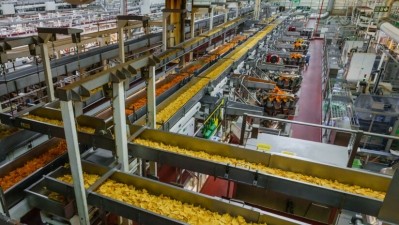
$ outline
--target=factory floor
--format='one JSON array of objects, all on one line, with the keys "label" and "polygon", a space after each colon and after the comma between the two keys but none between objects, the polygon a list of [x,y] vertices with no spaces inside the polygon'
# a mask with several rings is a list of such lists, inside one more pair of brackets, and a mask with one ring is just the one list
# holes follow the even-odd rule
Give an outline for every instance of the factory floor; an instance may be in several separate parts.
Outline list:
[{"label": "factory floor", "polygon": [[[309,66],[303,70],[303,78],[299,95],[298,108],[297,114],[294,118],[295,121],[308,122],[308,123],[321,124],[322,120],[322,111],[321,113],[322,105],[322,58],[323,40],[319,39],[314,39],[310,41],[309,52],[311,54]],[[321,142],[322,138],[322,131],[320,128],[316,128],[300,125],[292,125],[292,133],[291,137],[310,141]],[[316,20],[310,19],[307,25],[310,28],[314,28]]]}]

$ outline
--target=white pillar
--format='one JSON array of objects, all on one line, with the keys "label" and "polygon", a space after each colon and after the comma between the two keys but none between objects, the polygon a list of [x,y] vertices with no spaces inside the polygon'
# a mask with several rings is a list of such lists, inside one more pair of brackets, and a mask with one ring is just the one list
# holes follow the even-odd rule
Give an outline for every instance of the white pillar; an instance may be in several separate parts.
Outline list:
[{"label": "white pillar", "polygon": [[[193,38],[194,38],[195,34],[195,17],[194,8],[192,8],[191,14],[190,29],[191,34],[190,37]],[[193,59],[193,51],[190,51],[189,60],[192,61]]]},{"label": "white pillar", "polygon": [[381,58],[379,64],[377,68],[377,70],[380,70],[384,61],[386,56],[385,52],[383,52],[381,56]]},{"label": "white pillar", "polygon": [[126,1],[128,0],[120,0],[121,7],[120,8],[120,14],[122,15],[126,15],[127,10],[126,6],[127,7]]},{"label": "white pillar", "polygon": [[239,4],[237,1],[236,5],[237,3],[236,14],[236,19],[239,15],[239,11],[240,7],[239,8]]},{"label": "white pillar", "polygon": [[255,20],[259,20],[260,16],[260,11],[261,9],[260,4],[260,0],[255,0],[254,13],[254,18]]},{"label": "white pillar", "polygon": [[[213,29],[213,23],[214,11],[214,7],[210,6],[212,7],[209,9],[209,31]],[[213,45],[212,44],[212,39],[210,39],[209,42],[209,46]]]},{"label": "white pillar", "polygon": [[[156,81],[155,70],[155,66],[150,66],[149,69],[149,77],[147,89],[147,101],[148,117],[147,126],[152,129],[156,129],[156,93],[155,95],[156,88],[156,84],[155,86]],[[157,175],[157,163],[155,162],[150,162],[150,174],[156,177]]]},{"label": "white pillar", "polygon": [[151,129],[156,129],[156,97],[155,90],[156,92],[156,87],[155,82],[156,84],[155,70],[155,66],[150,66],[149,69],[149,77],[147,89],[147,99],[148,117],[148,121],[147,123],[148,127],[153,128]]},{"label": "white pillar", "polygon": [[124,42],[124,27],[119,25],[118,26],[118,37],[119,53],[119,58],[121,62],[121,63],[125,63],[125,59]]},{"label": "white pillar", "polygon": [[67,144],[69,161],[70,166],[73,180],[74,191],[76,200],[77,207],[81,225],[90,225],[90,222],[88,212],[88,208],[86,199],[86,195],[84,185],[82,168],[77,135],[75,116],[73,110],[73,105],[72,101],[62,101],[60,102],[62,117],[64,125],[65,136]]},{"label": "white pillar", "polygon": [[162,28],[163,28],[162,33],[162,50],[165,51],[166,51],[167,47],[167,27],[168,25],[167,20],[169,15],[170,14],[165,12],[163,13]]},{"label": "white pillar", "polygon": [[45,80],[47,87],[47,94],[49,102],[51,102],[55,100],[55,94],[53,81],[52,76],[51,66],[49,58],[48,47],[47,43],[43,43],[42,45],[41,43],[41,49],[42,55],[41,55],[43,63],[44,72]]},{"label": "white pillar", "polygon": [[214,11],[214,7],[211,7],[209,13],[210,14],[209,17],[210,17],[209,24],[209,30],[212,30],[213,28],[213,23]]},{"label": "white pillar", "polygon": [[127,143],[127,131],[126,127],[125,104],[125,99],[124,82],[117,83],[113,83],[113,103],[112,101],[113,109],[114,131],[115,135],[116,149],[118,163],[121,163],[121,172],[128,172],[129,170],[128,154]]}]

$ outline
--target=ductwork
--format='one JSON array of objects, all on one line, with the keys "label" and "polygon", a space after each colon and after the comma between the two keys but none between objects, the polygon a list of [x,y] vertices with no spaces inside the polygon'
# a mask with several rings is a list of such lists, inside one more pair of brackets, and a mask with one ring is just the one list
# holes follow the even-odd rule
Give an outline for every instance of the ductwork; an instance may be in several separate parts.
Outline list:
[{"label": "ductwork", "polygon": [[327,10],[326,8],[327,12],[331,13],[333,9],[335,2],[335,0],[328,0]]},{"label": "ductwork", "polygon": [[391,38],[396,42],[399,42],[399,29],[391,24],[392,23],[386,22],[382,22],[384,23],[379,24],[379,29],[389,36]]},{"label": "ductwork", "polygon": [[309,18],[314,19],[318,19],[320,15],[320,19],[325,19],[329,16],[329,12],[324,12],[326,13],[320,14],[314,13],[310,14]]}]

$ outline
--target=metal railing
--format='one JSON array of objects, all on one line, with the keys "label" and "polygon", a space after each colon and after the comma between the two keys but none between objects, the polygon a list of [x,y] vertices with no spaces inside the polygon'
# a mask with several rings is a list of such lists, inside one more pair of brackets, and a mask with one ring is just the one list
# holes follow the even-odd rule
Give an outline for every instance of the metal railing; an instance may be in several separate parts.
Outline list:
[{"label": "metal railing", "polygon": [[359,149],[361,139],[364,135],[377,137],[384,138],[391,140],[399,140],[399,137],[395,136],[380,134],[370,132],[366,132],[361,130],[355,130],[343,128],[339,128],[330,126],[323,125],[304,122],[282,119],[271,117],[262,116],[250,114],[243,114],[243,121],[241,129],[240,140],[240,145],[244,145],[245,134],[246,124],[247,118],[256,118],[265,120],[269,120],[287,123],[307,126],[338,131],[351,134],[351,141],[349,142],[348,149],[350,152],[349,158],[347,163],[347,167],[352,167],[353,162],[357,153],[358,147]]}]

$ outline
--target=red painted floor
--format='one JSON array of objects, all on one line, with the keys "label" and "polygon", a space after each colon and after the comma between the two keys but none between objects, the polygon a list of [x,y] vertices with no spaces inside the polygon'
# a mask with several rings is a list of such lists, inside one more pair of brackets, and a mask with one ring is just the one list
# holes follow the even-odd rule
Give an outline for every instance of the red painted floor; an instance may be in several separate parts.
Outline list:
[{"label": "red painted floor", "polygon": [[230,185],[229,196],[227,196],[228,187],[229,183],[227,180],[216,178],[215,180],[213,176],[209,176],[203,187],[200,192],[207,195],[221,197],[227,197],[232,198],[234,189],[234,182],[230,182]]},{"label": "red painted floor", "polygon": [[[311,55],[309,67],[303,71],[303,78],[300,91],[298,105],[298,113],[293,119],[297,121],[306,122],[317,124],[321,124],[322,120],[321,106],[322,102],[322,87],[321,89],[322,81],[322,54],[323,40],[316,39],[311,41],[309,47],[309,51]],[[322,132],[320,128],[315,128],[299,125],[292,125],[292,137],[295,138],[317,142],[321,142],[322,138]],[[316,20],[309,20],[307,27],[314,27]]]}]

